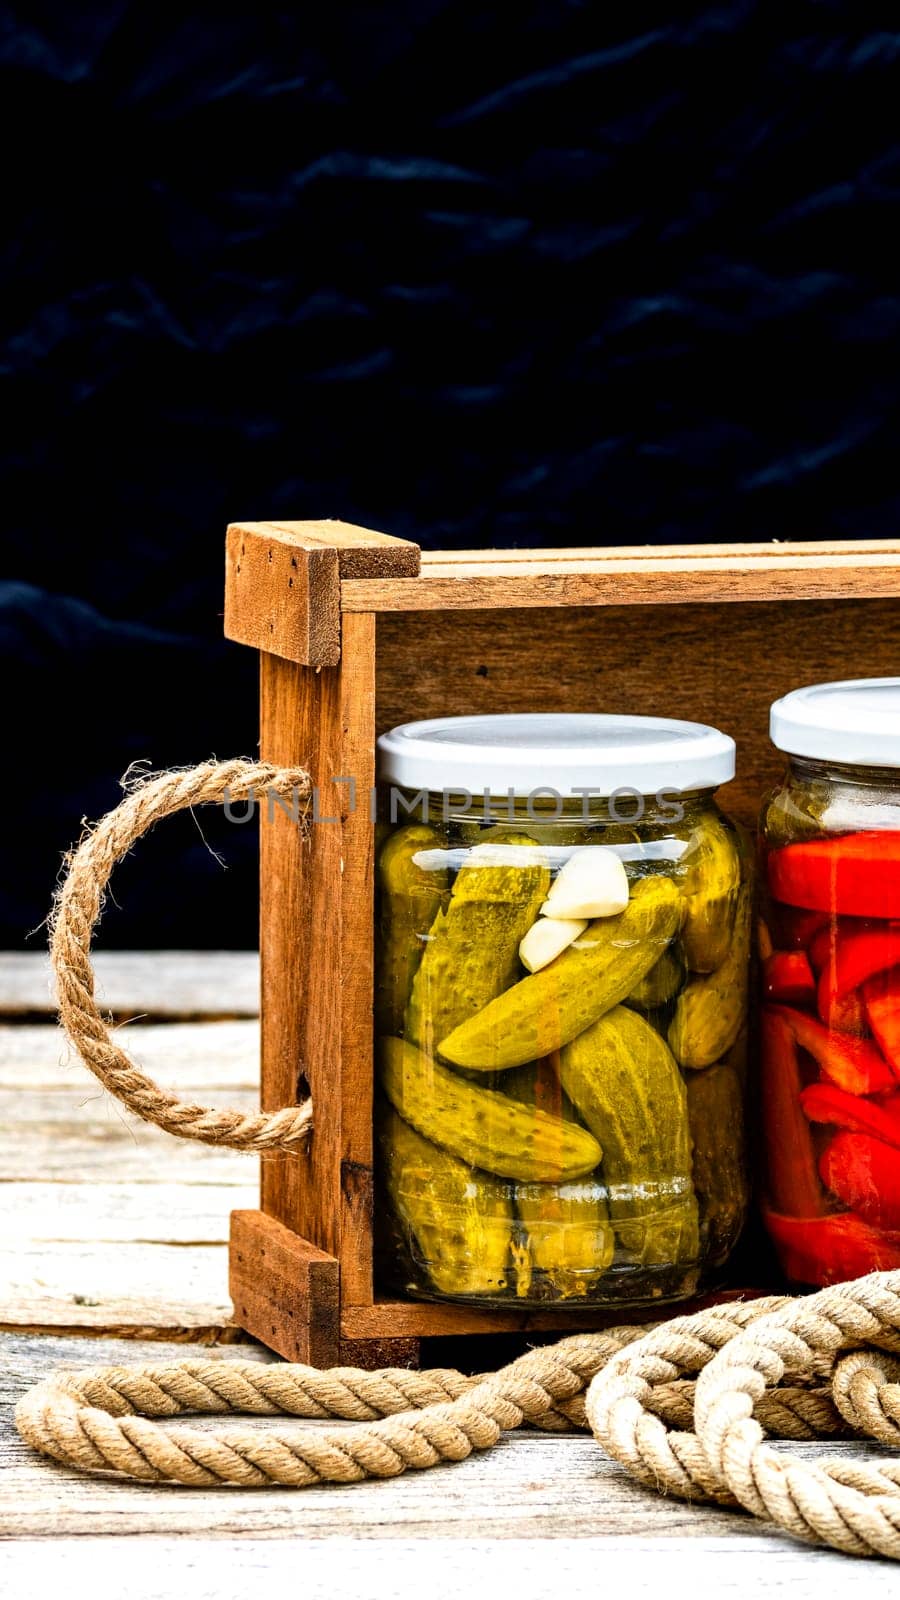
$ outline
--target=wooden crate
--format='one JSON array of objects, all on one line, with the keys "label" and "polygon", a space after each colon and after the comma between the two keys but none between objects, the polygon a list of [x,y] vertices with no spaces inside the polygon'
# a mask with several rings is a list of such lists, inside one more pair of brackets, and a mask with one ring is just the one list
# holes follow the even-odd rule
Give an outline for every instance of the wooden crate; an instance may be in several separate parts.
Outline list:
[{"label": "wooden crate", "polygon": [[727,810],[753,826],[761,797],[782,767],[767,735],[769,703],[804,682],[895,673],[900,661],[900,545],[874,542],[420,553],[414,544],[336,522],[235,524],[227,532],[226,635],[261,651],[261,756],[278,764],[307,766],[319,791],[320,820],[306,839],[285,813],[263,825],[261,851],[262,1105],[273,1110],[313,1094],[316,1126],[307,1155],[263,1157],[261,1211],[233,1215],[230,1287],[241,1326],[290,1359],[328,1364],[342,1358],[412,1360],[420,1337],[568,1329],[585,1325],[584,1313],[491,1311],[382,1298],[373,1282],[373,827],[366,799],[373,786],[375,739],[394,724],[421,717],[532,710],[661,714],[714,724],[737,740],[738,775],[720,794]]}]

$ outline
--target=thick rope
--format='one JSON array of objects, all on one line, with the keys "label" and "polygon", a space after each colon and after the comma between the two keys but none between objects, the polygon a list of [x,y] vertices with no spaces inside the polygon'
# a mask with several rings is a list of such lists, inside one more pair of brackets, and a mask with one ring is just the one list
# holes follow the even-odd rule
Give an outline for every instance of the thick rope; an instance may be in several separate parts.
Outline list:
[{"label": "thick rope", "polygon": [[177,1136],[252,1151],[297,1150],[306,1144],[312,1124],[311,1102],[269,1113],[248,1114],[234,1110],[211,1110],[162,1089],[140,1070],[113,1038],[94,998],[94,974],[89,957],[92,935],[102,909],[104,892],[113,870],[139,838],[157,822],[181,810],[230,799],[233,803],[271,794],[292,802],[296,796],[303,820],[312,789],[307,771],[233,760],[145,777],[130,787],[124,800],[84,837],[68,859],[66,875],[58,893],[52,921],[51,956],[57,979],[60,1019],[72,1044],[103,1086],[138,1115]]},{"label": "thick rope", "polygon": [[[627,1326],[573,1337],[529,1352],[495,1374],[473,1378],[454,1372],[328,1370],[293,1365],[191,1360],[160,1366],[102,1368],[51,1376],[21,1398],[15,1417],[22,1438],[42,1453],[73,1468],[153,1482],[209,1487],[355,1483],[462,1459],[497,1442],[502,1432],[528,1424],[556,1429],[581,1423],[581,1400],[587,1390],[586,1415],[597,1440],[639,1480],[659,1492],[743,1508],[798,1537],[856,1555],[900,1556],[900,1460],[801,1460],[774,1450],[764,1434],[800,1440],[863,1432],[891,1445],[900,1434],[900,1272],[879,1273],[796,1300],[772,1299],[713,1307],[651,1328]],[[346,1426],[257,1430],[232,1423],[210,1432],[173,1420],[191,1412],[342,1420]]]},{"label": "thick rope", "polygon": [[[26,1394],[17,1406],[16,1423],[23,1438],[42,1453],[82,1470],[115,1472],[144,1480],[200,1485],[230,1484],[303,1486],[319,1482],[351,1483],[462,1459],[497,1442],[502,1431],[549,1421],[551,1428],[581,1423],[584,1411],[577,1406],[592,1378],[618,1353],[647,1334],[646,1326],[626,1326],[564,1339],[554,1346],[531,1350],[496,1374],[473,1378],[453,1371],[416,1372],[403,1369],[374,1372],[340,1368],[321,1371],[301,1365],[192,1360],[157,1366],[103,1368],[51,1376]],[[232,1412],[320,1419],[337,1418],[356,1424],[336,1432],[315,1429],[261,1432],[234,1425],[213,1433],[189,1427],[162,1426],[148,1418],[173,1418],[189,1412],[213,1414]],[[698,1338],[708,1358],[726,1341],[781,1301],[757,1301],[744,1305],[728,1304],[700,1314],[705,1320]],[[663,1412],[682,1412],[684,1393],[675,1388],[659,1398]]]},{"label": "thick rope", "polygon": [[[706,1359],[696,1317],[675,1318],[612,1359],[590,1387],[585,1408],[596,1439],[641,1481],[658,1490],[685,1498],[741,1507],[808,1542],[823,1544],[849,1554],[900,1557],[900,1461],[804,1460],[776,1451],[765,1439],[765,1431],[784,1438],[781,1426],[773,1426],[767,1400],[798,1384],[810,1394],[809,1437],[842,1431],[828,1420],[828,1409],[846,1428],[894,1445],[900,1440],[900,1364],[888,1352],[900,1351],[900,1272],[885,1272],[829,1288],[771,1310],[734,1334],[711,1359]],[[669,1428],[654,1413],[653,1394],[685,1372],[697,1372],[693,1429]]]}]

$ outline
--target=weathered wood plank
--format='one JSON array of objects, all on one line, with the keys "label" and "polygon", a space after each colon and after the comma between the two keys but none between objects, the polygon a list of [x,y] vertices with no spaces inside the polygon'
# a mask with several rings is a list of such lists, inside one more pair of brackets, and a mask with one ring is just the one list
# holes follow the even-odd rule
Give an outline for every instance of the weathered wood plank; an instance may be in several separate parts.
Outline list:
[{"label": "weathered wood plank", "polygon": [[[76,1086],[26,1094],[14,1089],[0,1089],[0,1126],[5,1130],[0,1153],[0,1180],[127,1181],[138,1183],[183,1182],[246,1184],[257,1168],[253,1156],[174,1138],[130,1115],[90,1077]],[[231,1087],[222,1091],[221,1100],[251,1109],[258,1104],[258,1092]]]},{"label": "weathered wood plank", "polygon": [[[119,1029],[116,1038],[140,1066],[162,1084],[204,1092],[255,1091],[259,1078],[259,1022],[251,1019],[231,1022],[142,1024],[137,1021]],[[0,1087],[24,1092],[61,1087],[96,1089],[96,1082],[60,1029],[41,1022],[0,1026]]]},{"label": "weathered wood plank", "polygon": [[[244,1600],[263,1583],[269,1591],[296,1587],[300,1573],[305,1600],[421,1600],[459,1600],[460,1596],[512,1591],[517,1600],[543,1600],[558,1593],[570,1600],[594,1600],[602,1573],[603,1592],[620,1592],[631,1600],[659,1600],[659,1595],[690,1591],[732,1597],[819,1600],[833,1592],[847,1600],[874,1600],[884,1594],[892,1566],[887,1562],[854,1562],[831,1552],[817,1552],[770,1538],[745,1523],[729,1537],[657,1537],[637,1528],[631,1535],[514,1537],[508,1540],[397,1536],[388,1525],[361,1526],[355,1515],[342,1536],[322,1535],[301,1522],[303,1546],[257,1537],[237,1538],[155,1537],[150,1545],[141,1535],[54,1541],[20,1540],[0,1547],[0,1573],[10,1594],[90,1593],[99,1600],[124,1594],[139,1600]],[[386,1540],[383,1552],[372,1542]]]},{"label": "weathered wood plank", "polygon": [[[51,1026],[19,1025],[0,1029],[0,1194],[4,1224],[0,1263],[0,1323],[18,1326],[91,1327],[221,1328],[230,1322],[226,1250],[230,1211],[257,1204],[259,1164],[252,1157],[172,1138],[126,1113],[75,1059],[67,1060],[65,1039]],[[162,1081],[215,1102],[257,1106],[257,1077],[258,1023],[249,1022],[140,1026],[123,1029],[135,1058]]]},{"label": "weathered wood plank", "polygon": [[[116,1015],[195,1018],[256,1016],[259,1008],[259,969],[257,953],[248,951],[201,952],[183,951],[134,952],[98,952],[93,958],[97,979],[98,1000]],[[41,952],[0,952],[0,1015],[17,1016],[32,1014],[51,1017],[55,1014],[49,958]]]},{"label": "weathered wood plank", "polygon": [[546,561],[540,552],[533,561],[457,562],[424,566],[421,576],[414,581],[385,578],[341,581],[341,607],[344,612],[394,612],[658,604],[695,604],[852,597],[900,596],[900,560],[895,550],[859,552],[850,544],[839,554],[809,556],[801,544],[792,548],[764,546],[752,555],[679,556],[664,549],[627,557],[612,549],[567,562]]},{"label": "weathered wood plank", "polygon": [[[96,1182],[6,1182],[0,1190],[5,1236],[11,1241],[110,1245],[117,1242],[146,1244],[219,1245],[227,1242],[231,1209],[254,1207],[259,1203],[255,1164],[251,1161],[246,1168],[246,1184]],[[4,1289],[0,1283],[0,1304]]]},{"label": "weathered wood plank", "polygon": [[316,1110],[315,1130],[304,1161],[284,1157],[265,1166],[262,1184],[265,1211],[341,1262],[342,1291],[364,1301],[371,1293],[372,1124],[372,918],[374,827],[366,804],[374,773],[374,618],[364,616],[345,619],[340,666],[315,672],[263,653],[261,660],[261,754],[278,763],[307,765],[322,796],[320,822],[306,839],[285,814],[263,828],[261,841],[263,1017],[263,1102],[267,1110],[292,1105],[311,1092]]},{"label": "weathered wood plank", "polygon": [[[713,563],[736,556],[770,560],[793,559],[800,555],[807,560],[820,556],[839,556],[848,554],[848,541],[743,542],[700,544],[613,546],[602,548],[583,546],[536,550],[532,548],[510,549],[487,548],[458,551],[422,551],[420,570],[430,572],[436,568],[473,569],[500,563],[520,567],[542,565],[548,570],[557,570],[560,564],[577,564],[592,567],[602,562],[618,560],[657,562],[669,558],[696,558]],[[855,555],[873,554],[900,557],[900,542],[888,540],[853,540],[851,549]],[[348,578],[355,574],[341,572]]]},{"label": "weathered wood plank", "polygon": [[16,1327],[86,1327],[114,1329],[124,1326],[169,1329],[222,1326],[231,1322],[231,1305],[227,1290],[227,1251],[223,1244],[179,1246],[154,1243],[50,1242],[21,1239],[0,1245],[0,1325]]}]

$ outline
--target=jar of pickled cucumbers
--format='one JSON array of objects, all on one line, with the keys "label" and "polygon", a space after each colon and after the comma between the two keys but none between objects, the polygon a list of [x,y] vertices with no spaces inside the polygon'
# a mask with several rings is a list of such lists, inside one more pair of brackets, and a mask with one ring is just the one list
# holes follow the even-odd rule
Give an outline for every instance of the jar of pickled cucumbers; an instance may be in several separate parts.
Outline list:
[{"label": "jar of pickled cucumbers", "polygon": [[824,1285],[876,1270],[900,1267],[900,678],[829,683],[797,690],[772,705],[770,730],[773,742],[788,758],[784,779],[763,807],[762,825],[765,898],[759,929],[763,992],[760,1047],[761,1095],[765,1165],[764,1218],[787,1278],[801,1285]]},{"label": "jar of pickled cucumbers", "polygon": [[692,1294],[724,1264],[741,1231],[747,1203],[744,1133],[747,978],[751,917],[748,853],[741,835],[716,806],[715,788],[734,774],[734,743],[714,728],[661,718],[537,714],[438,719],[399,726],[378,741],[379,807],[377,877],[376,980],[378,1181],[376,1259],[379,1286],[419,1297],[519,1309],[672,1302]]}]

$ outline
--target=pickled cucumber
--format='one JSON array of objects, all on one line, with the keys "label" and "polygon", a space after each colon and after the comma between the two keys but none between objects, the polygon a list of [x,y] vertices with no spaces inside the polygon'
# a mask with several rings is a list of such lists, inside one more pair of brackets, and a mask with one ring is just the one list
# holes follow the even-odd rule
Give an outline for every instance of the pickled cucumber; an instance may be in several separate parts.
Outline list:
[{"label": "pickled cucumber", "polygon": [[439,1054],[457,1066],[487,1071],[515,1066],[548,1055],[570,1041],[624,999],[657,961],[681,922],[683,899],[670,879],[657,873],[634,884],[629,906],[620,915],[592,921],[585,934],[544,969],[519,981],[439,1042]]},{"label": "pickled cucumber", "polygon": [[[615,1234],[621,1249],[628,1254],[637,1266],[663,1266],[694,1263],[699,1259],[700,1245],[698,1203],[693,1192],[686,1192],[667,1205],[658,1197],[637,1215],[627,1215],[625,1206],[615,1220]],[[632,1204],[631,1211],[635,1212],[638,1208]]]},{"label": "pickled cucumber", "polygon": [[383,1172],[389,1196],[413,1263],[424,1270],[436,1289],[447,1295],[497,1295],[507,1287],[514,1222],[513,1186],[471,1166],[422,1137],[389,1106],[380,1107],[379,1140]]},{"label": "pickled cucumber", "polygon": [[[522,849],[522,864],[491,864],[489,855],[481,860],[475,851],[456,876],[448,905],[437,912],[415,974],[404,1028],[405,1036],[433,1055],[437,1041],[476,1014],[520,976],[518,946],[536,918],[549,885],[550,873],[544,854],[526,834],[510,834],[503,844]],[[533,852],[535,857],[533,864],[524,859]]]},{"label": "pickled cucumber", "polygon": [[401,1031],[415,973],[421,959],[427,934],[449,896],[449,873],[447,869],[426,870],[416,865],[416,855],[423,851],[441,848],[443,841],[437,830],[422,824],[410,824],[390,834],[381,849],[378,858],[379,900],[378,907],[379,978],[376,993],[376,1016],[379,1033],[394,1035]]},{"label": "pickled cucumber", "polygon": [[530,1063],[498,1073],[492,1085],[519,1102],[571,1122],[580,1122],[579,1116],[562,1088],[559,1077],[559,1053],[557,1052],[539,1062]]},{"label": "pickled cucumber", "polygon": [[607,1013],[560,1051],[560,1077],[565,1091],[604,1149],[602,1175],[609,1197],[610,1216],[619,1244],[644,1264],[693,1261],[699,1250],[697,1206],[692,1184],[690,1136],[685,1085],[671,1052],[656,1030],[636,1012],[620,1005]]},{"label": "pickled cucumber", "polygon": [[626,998],[624,1003],[645,1012],[654,1010],[666,1004],[673,999],[685,978],[685,966],[677,945],[672,944]]},{"label": "pickled cucumber", "polygon": [[602,1154],[600,1145],[588,1129],[523,1105],[505,1095],[459,1077],[407,1041],[392,1038],[381,1041],[381,1083],[397,1113],[426,1138],[474,1166],[503,1177],[554,1182],[585,1175],[597,1166]]},{"label": "pickled cucumber", "polygon": [[739,894],[731,943],[725,958],[717,970],[707,976],[692,979],[679,996],[668,1032],[668,1043],[683,1068],[700,1069],[710,1066],[727,1053],[737,1039],[746,1021],[747,1007],[747,975],[751,930],[751,897],[749,885],[744,885]]},{"label": "pickled cucumber", "polygon": [[516,1210],[526,1230],[526,1244],[533,1272],[540,1273],[560,1298],[578,1298],[587,1295],[612,1262],[615,1245],[604,1184],[594,1176],[561,1184],[517,1184],[514,1191]]},{"label": "pickled cucumber", "polygon": [[731,941],[741,881],[741,856],[733,833],[716,813],[708,812],[691,834],[687,853],[683,858],[684,874],[681,883],[686,902],[687,910],[681,937],[688,967],[694,972],[711,973],[725,961]]},{"label": "pickled cucumber", "polygon": [[694,1186],[699,1205],[701,1221],[707,1233],[707,1260],[711,1266],[723,1263],[739,1237],[748,1205],[748,1179],[744,1155],[744,1097],[739,1077],[732,1067],[722,1062],[703,1072],[692,1073],[687,1081],[687,1101],[693,1149],[692,1164]]}]

